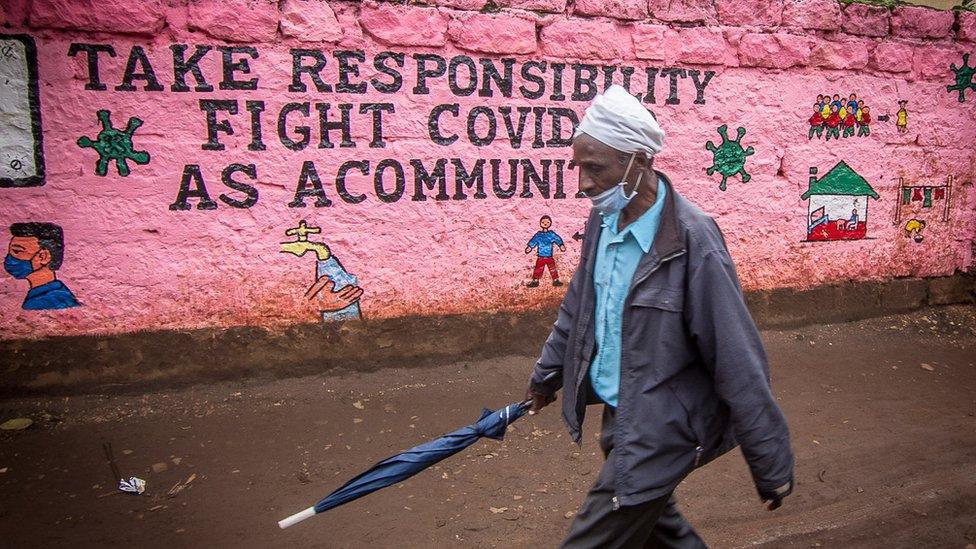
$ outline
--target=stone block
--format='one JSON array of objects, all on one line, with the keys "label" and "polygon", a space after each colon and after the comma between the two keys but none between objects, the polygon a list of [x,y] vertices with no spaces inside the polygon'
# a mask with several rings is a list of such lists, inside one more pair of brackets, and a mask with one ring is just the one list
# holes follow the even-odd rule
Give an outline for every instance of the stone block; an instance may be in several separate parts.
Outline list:
[{"label": "stone block", "polygon": [[191,30],[198,30],[211,37],[231,42],[271,42],[276,38],[279,21],[279,14],[277,2],[270,0],[197,0],[188,4],[187,26]]},{"label": "stone block", "polygon": [[342,39],[343,33],[335,13],[327,1],[323,0],[284,0],[281,5],[280,27],[283,35],[296,38],[306,42],[336,42]]},{"label": "stone block", "polygon": [[666,50],[676,53],[671,57],[681,64],[701,64],[738,66],[737,52],[729,45],[722,31],[705,27],[694,27],[681,29],[671,35],[672,39],[667,41]]},{"label": "stone block", "polygon": [[955,20],[953,11],[938,10],[915,6],[898,7],[893,11],[891,21],[891,33],[896,36],[900,36],[916,38],[941,38],[949,35]]},{"label": "stone block", "polygon": [[962,65],[962,50],[949,46],[943,46],[916,46],[914,50],[913,67],[916,77],[926,79],[942,78],[953,74],[950,67],[953,63],[958,67]]},{"label": "stone block", "polygon": [[[488,0],[421,0],[423,4],[434,6],[439,6],[461,10],[478,11],[482,10],[488,2]],[[493,3],[499,7],[503,7],[508,3],[500,0],[496,0]]]},{"label": "stone block", "polygon": [[906,44],[886,41],[877,44],[871,53],[869,63],[869,67],[873,69],[888,72],[895,72],[899,73],[913,71],[913,66],[914,48]]},{"label": "stone block", "polygon": [[837,30],[842,26],[840,3],[836,0],[785,0],[783,14],[783,25],[788,27],[829,31]]},{"label": "stone block", "polygon": [[886,314],[915,310],[925,305],[928,293],[928,283],[925,279],[907,278],[905,279],[894,279],[882,285],[880,298],[882,307]]},{"label": "stone block", "polygon": [[930,305],[941,305],[959,303],[971,303],[976,302],[976,277],[969,275],[959,274],[947,277],[933,278],[928,280],[928,300]]},{"label": "stone block", "polygon": [[866,43],[862,41],[853,39],[840,42],[816,41],[810,53],[810,65],[831,69],[861,69],[867,66],[869,59],[869,51]]},{"label": "stone block", "polygon": [[719,22],[724,25],[737,26],[774,27],[781,25],[785,0],[716,0],[716,5]]},{"label": "stone block", "polygon": [[961,11],[957,13],[958,23],[957,39],[961,41],[976,42],[976,13],[965,11]]},{"label": "stone block", "polygon": [[631,59],[635,56],[630,29],[607,21],[584,19],[558,19],[542,29],[541,38],[542,49],[547,55],[581,59]]},{"label": "stone block", "polygon": [[451,19],[448,31],[451,41],[461,49],[478,52],[501,54],[516,53],[525,54],[535,52],[537,47],[535,22],[529,19],[506,13],[492,14],[468,13],[457,13]]},{"label": "stone block", "polygon": [[650,0],[650,14],[658,20],[670,22],[715,24],[719,21],[714,0]]},{"label": "stone block", "polygon": [[510,8],[551,13],[562,13],[566,11],[567,5],[567,0],[508,0],[508,4]]},{"label": "stone block", "polygon": [[890,17],[890,11],[884,7],[855,3],[843,8],[843,30],[848,33],[863,36],[882,37],[889,35]]},{"label": "stone block", "polygon": [[806,37],[783,33],[763,34],[750,33],[743,36],[739,44],[739,61],[741,66],[751,66],[769,68],[787,68],[806,65],[809,61],[812,40]]},{"label": "stone block", "polygon": [[647,0],[576,0],[574,8],[574,13],[593,16],[601,16],[627,20],[639,20],[646,19],[648,15],[648,4]]},{"label": "stone block", "polygon": [[[98,32],[112,32],[150,35],[159,32],[165,24],[165,3],[161,0],[147,0],[140,2],[133,2],[125,0],[35,0],[30,4],[29,21],[30,27],[65,29]],[[4,2],[6,12],[8,7],[15,7]]]},{"label": "stone block", "polygon": [[639,24],[634,26],[632,35],[636,59],[663,61],[674,58],[673,52],[669,58],[666,54],[668,45],[673,44],[672,37],[677,37],[677,32],[664,25],[645,25]]},{"label": "stone block", "polygon": [[425,46],[434,47],[446,45],[447,40],[448,18],[437,9],[416,7],[384,3],[364,3],[361,9],[359,22],[365,32],[384,44],[399,46]]}]

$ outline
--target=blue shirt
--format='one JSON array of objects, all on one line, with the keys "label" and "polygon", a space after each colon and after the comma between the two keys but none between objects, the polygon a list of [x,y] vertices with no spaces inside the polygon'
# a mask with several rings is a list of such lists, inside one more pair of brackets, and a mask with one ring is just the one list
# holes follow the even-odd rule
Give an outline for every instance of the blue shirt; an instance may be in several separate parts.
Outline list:
[{"label": "blue shirt", "polygon": [[79,304],[70,290],[59,279],[54,281],[31,288],[28,292],[23,303],[22,308],[26,310],[64,309],[79,306]]},{"label": "blue shirt", "polygon": [[596,298],[595,315],[595,329],[596,355],[590,365],[589,376],[595,393],[607,404],[616,407],[619,387],[622,313],[631,282],[641,257],[650,250],[659,224],[666,191],[665,185],[659,183],[657,196],[654,204],[636,220],[619,232],[617,231],[619,213],[604,216],[598,243],[593,275]]},{"label": "blue shirt", "polygon": [[563,241],[553,230],[538,231],[530,240],[527,245],[528,249],[538,247],[537,254],[540,257],[552,257],[553,253],[552,248],[554,244],[562,247]]}]

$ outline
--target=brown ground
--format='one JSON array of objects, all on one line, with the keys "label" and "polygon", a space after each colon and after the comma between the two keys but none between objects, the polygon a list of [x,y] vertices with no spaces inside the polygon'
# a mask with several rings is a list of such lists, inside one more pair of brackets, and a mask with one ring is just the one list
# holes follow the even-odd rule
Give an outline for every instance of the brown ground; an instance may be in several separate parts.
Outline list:
[{"label": "brown ground", "polygon": [[[591,407],[581,449],[568,441],[555,408],[517,422],[504,442],[484,441],[408,481],[281,531],[275,521],[308,506],[375,461],[475,419],[482,406],[500,406],[520,398],[532,357],[512,357],[433,368],[409,368],[206,386],[136,395],[97,395],[0,401],[0,419],[30,416],[36,423],[25,431],[0,433],[0,541],[8,547],[171,547],[175,546],[256,547],[549,547],[556,546],[602,462],[595,439],[599,413]],[[851,323],[763,332],[772,370],[774,390],[789,421],[797,460],[797,488],[778,512],[767,512],[759,503],[740,452],[734,451],[690,476],[678,489],[679,506],[713,547],[968,547],[976,536],[976,308],[959,306]],[[140,497],[117,492],[102,450],[103,441],[111,441],[121,472],[148,480],[148,492]],[[194,473],[195,479],[173,498],[165,493]],[[156,463],[167,463],[165,471],[153,472]]]}]

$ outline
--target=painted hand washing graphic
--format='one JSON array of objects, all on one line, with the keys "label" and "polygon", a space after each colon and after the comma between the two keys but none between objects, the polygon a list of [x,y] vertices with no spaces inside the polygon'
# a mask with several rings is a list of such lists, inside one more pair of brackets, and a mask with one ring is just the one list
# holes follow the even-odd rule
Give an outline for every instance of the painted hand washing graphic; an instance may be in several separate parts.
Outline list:
[{"label": "painted hand washing graphic", "polygon": [[526,254],[532,253],[532,249],[536,250],[537,256],[531,279],[526,285],[530,287],[538,287],[547,267],[552,278],[552,286],[561,286],[562,282],[560,281],[553,252],[554,247],[558,247],[559,251],[565,252],[566,248],[561,237],[551,229],[552,221],[551,216],[543,215],[539,221],[540,229],[529,241],[525,249]]},{"label": "painted hand washing graphic", "polygon": [[301,220],[298,225],[285,231],[286,236],[294,236],[295,240],[281,243],[281,253],[286,253],[301,257],[311,251],[316,257],[316,279],[303,296],[307,303],[320,312],[323,322],[356,319],[361,319],[359,300],[364,291],[358,286],[356,277],[348,273],[326,244],[308,240],[308,235],[321,233],[321,227],[309,226],[305,220]]},{"label": "painted hand washing graphic", "polygon": [[27,310],[46,310],[72,308],[80,305],[70,289],[56,277],[56,272],[62,264],[64,256],[64,245],[63,232],[60,226],[50,223],[29,222],[31,223],[15,223],[10,226],[11,237],[4,263],[4,269],[12,277],[19,280],[26,279],[30,287],[21,308]]},{"label": "painted hand washing graphic", "polygon": [[806,241],[821,241],[854,240],[866,238],[867,230],[868,198],[879,199],[879,195],[863,177],[858,174],[842,160],[823,176],[817,179],[818,168],[810,167],[809,189],[801,195],[801,199],[808,200],[807,233]]}]

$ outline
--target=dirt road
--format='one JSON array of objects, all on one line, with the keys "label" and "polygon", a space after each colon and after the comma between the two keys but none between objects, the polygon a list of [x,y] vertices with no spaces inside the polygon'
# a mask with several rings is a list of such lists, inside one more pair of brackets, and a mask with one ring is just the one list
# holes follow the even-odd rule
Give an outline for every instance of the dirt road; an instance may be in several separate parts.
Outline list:
[{"label": "dirt road", "polygon": [[[520,399],[533,357],[512,357],[431,368],[410,368],[197,387],[135,395],[117,394],[11,400],[0,403],[0,420],[30,416],[36,423],[25,431],[0,431],[0,541],[7,547],[399,547],[554,547],[602,463],[596,441],[600,409],[591,406],[581,448],[568,441],[555,406],[515,424],[504,442],[484,441],[414,478],[281,532],[276,521],[309,505],[375,461],[476,419],[482,406],[496,407]],[[797,462],[797,490],[777,512],[767,512],[760,504],[738,449],[691,475],[678,489],[679,506],[713,547],[965,547],[976,542],[976,308],[950,307],[853,323],[763,332],[772,371],[774,391],[790,423]],[[146,478],[149,489],[141,497],[118,493],[103,453],[102,442],[111,442],[121,473]],[[166,493],[189,478],[193,480],[172,498]]]}]

